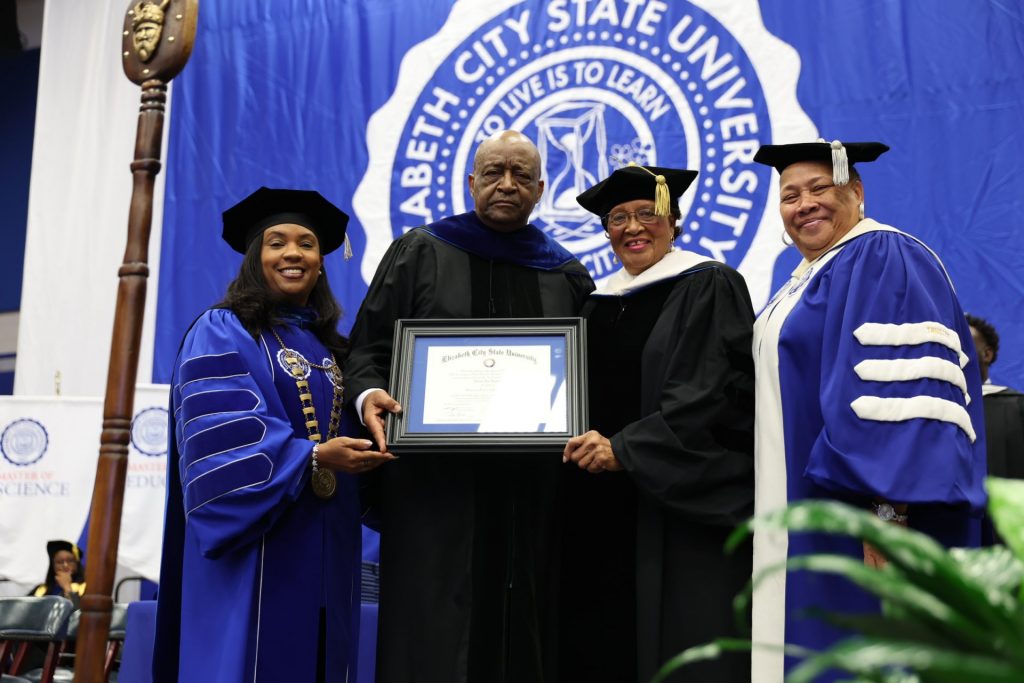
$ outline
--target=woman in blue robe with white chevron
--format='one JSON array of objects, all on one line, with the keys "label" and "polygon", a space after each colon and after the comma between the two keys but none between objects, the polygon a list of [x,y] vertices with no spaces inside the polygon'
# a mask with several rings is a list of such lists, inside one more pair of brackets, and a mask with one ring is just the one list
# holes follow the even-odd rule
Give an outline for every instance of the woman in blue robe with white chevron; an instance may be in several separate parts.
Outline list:
[{"label": "woman in blue robe with white chevron", "polygon": [[245,258],[222,303],[200,315],[184,338],[172,376],[168,494],[153,673],[155,681],[350,681],[356,678],[359,609],[360,509],[356,476],[388,460],[392,455],[374,451],[370,441],[342,436],[343,387],[341,369],[348,343],[335,329],[341,313],[322,270],[323,257],[343,244],[348,217],[315,191],[260,189],[223,214],[224,240]]},{"label": "woman in blue robe with white chevron", "polygon": [[[881,143],[822,142],[763,146],[754,159],[780,171],[780,209],[785,230],[804,259],[756,319],[753,346],[756,367],[755,510],[760,514],[804,499],[836,499],[876,512],[882,519],[924,531],[948,546],[978,545],[984,500],[985,452],[980,381],[971,335],[950,279],[936,254],[913,236],[864,217],[864,186],[853,163],[873,161],[889,148]],[[775,573],[754,592],[753,641],[763,643],[788,643],[820,650],[844,635],[806,612],[811,609],[848,613],[877,610],[877,603],[839,577],[807,572]],[[802,553],[833,553],[861,557],[872,567],[886,562],[872,547],[847,537],[759,532],[754,536],[754,571]],[[788,664],[779,653],[754,649],[753,682],[779,683]]]}]

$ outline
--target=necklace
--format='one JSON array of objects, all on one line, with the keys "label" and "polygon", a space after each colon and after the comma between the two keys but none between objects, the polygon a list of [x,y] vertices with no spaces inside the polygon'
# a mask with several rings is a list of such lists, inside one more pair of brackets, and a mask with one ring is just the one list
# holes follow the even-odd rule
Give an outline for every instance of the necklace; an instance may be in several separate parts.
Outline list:
[{"label": "necklace", "polygon": [[308,382],[305,378],[305,371],[303,367],[303,361],[311,367],[330,373],[333,387],[333,397],[327,434],[327,441],[337,436],[343,400],[343,379],[341,371],[332,354],[330,364],[319,365],[305,359],[301,360],[295,351],[287,347],[276,331],[272,327],[271,332],[281,347],[285,360],[296,383],[309,440],[314,442],[312,462],[311,487],[315,495],[326,500],[334,496],[337,485],[336,477],[333,471],[320,467],[317,458],[317,448],[322,439]]}]

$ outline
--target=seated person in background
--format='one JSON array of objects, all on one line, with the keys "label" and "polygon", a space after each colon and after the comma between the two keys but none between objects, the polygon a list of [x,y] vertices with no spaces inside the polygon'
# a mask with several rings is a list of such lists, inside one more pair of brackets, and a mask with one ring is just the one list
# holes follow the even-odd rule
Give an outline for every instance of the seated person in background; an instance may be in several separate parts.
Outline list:
[{"label": "seated person in background", "polygon": [[[29,593],[29,597],[60,596],[72,601],[75,609],[79,608],[80,600],[86,589],[84,567],[81,562],[81,551],[76,544],[63,540],[51,540],[46,545],[49,563],[45,581],[32,589]],[[35,643],[28,651],[22,670],[29,671],[43,667],[47,648],[46,643]],[[68,642],[64,652],[74,652],[74,643]]]},{"label": "seated person in background", "polygon": [[[981,376],[987,448],[988,474],[992,476],[1024,479],[1024,394],[1008,387],[992,384],[989,374],[989,368],[997,359],[999,348],[999,337],[994,327],[984,319],[967,314],[967,319],[978,358],[978,364]],[[987,518],[983,528],[982,544],[989,545],[1000,541]]]},{"label": "seated person in background", "polygon": [[36,597],[51,595],[62,596],[72,601],[77,610],[80,598],[84,594],[86,586],[84,575],[84,567],[81,563],[81,550],[72,542],[61,540],[52,540],[47,543],[47,553],[49,557],[49,565],[45,581],[34,588],[28,595]]}]

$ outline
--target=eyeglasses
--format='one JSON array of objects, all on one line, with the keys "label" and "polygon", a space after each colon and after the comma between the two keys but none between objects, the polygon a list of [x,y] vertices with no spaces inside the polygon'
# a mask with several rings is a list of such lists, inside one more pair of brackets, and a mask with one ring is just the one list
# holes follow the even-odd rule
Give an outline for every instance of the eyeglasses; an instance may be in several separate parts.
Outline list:
[{"label": "eyeglasses", "polygon": [[75,559],[54,559],[54,566],[71,565],[77,565],[79,562]]},{"label": "eyeglasses", "polygon": [[609,227],[617,228],[621,228],[627,225],[631,216],[635,217],[638,222],[643,225],[651,225],[656,223],[660,217],[650,208],[646,208],[633,212],[619,211],[609,214],[605,218]]}]

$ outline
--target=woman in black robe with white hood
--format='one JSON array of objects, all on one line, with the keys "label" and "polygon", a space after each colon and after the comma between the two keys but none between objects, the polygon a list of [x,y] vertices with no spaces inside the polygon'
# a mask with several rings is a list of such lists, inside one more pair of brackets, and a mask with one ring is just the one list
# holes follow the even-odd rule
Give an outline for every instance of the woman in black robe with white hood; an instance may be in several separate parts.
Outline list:
[{"label": "woman in black robe with white hood", "polygon": [[[695,171],[629,165],[577,197],[582,207],[599,216],[622,268],[586,301],[581,314],[588,320],[588,355],[591,432],[569,439],[562,458],[576,466],[566,472],[564,521],[567,525],[562,564],[560,666],[563,680],[648,681],[666,660],[686,648],[722,636],[737,635],[731,601],[751,576],[750,545],[727,555],[723,546],[730,531],[753,512],[753,367],[751,349],[753,311],[743,276],[726,265],[673,246],[679,234],[679,198],[697,175]],[[731,654],[717,661],[688,667],[674,676],[673,681],[750,681],[749,657]]]}]

